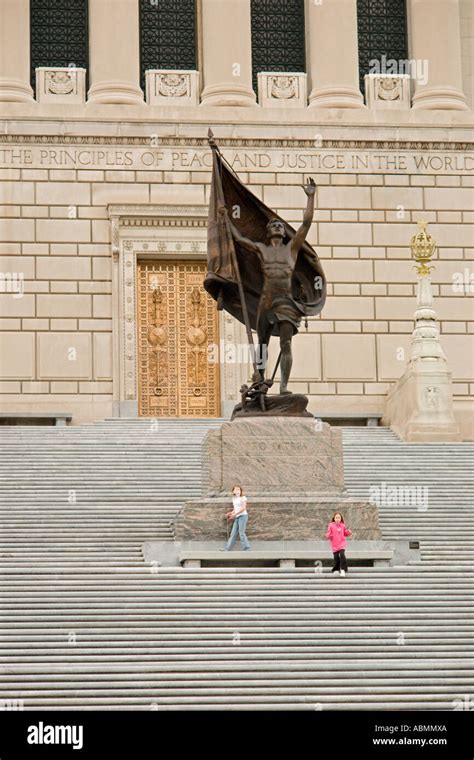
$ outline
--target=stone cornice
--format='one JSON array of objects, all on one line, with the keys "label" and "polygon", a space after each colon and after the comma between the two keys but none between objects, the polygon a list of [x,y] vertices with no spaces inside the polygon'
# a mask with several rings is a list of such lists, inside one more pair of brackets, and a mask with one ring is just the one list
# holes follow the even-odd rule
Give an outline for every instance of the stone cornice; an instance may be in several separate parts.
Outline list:
[{"label": "stone cornice", "polygon": [[207,205],[199,206],[194,205],[186,206],[160,204],[156,205],[139,204],[141,205],[109,205],[108,210],[110,219],[116,219],[121,227],[207,227],[208,210]]},{"label": "stone cornice", "polygon": [[[252,137],[232,138],[223,137],[218,140],[220,148],[228,148],[327,149],[377,150],[446,151],[474,151],[474,142],[461,142],[422,140],[390,140],[386,139],[374,140],[326,139],[323,137],[316,143],[315,139],[261,138]],[[93,145],[102,146],[106,145],[136,147],[150,147],[150,136],[97,136],[85,135],[81,136],[65,135],[25,135],[3,134],[0,137],[0,145],[51,145],[72,146]],[[159,136],[153,146],[157,148],[175,148],[208,149],[207,138],[189,137]]]},{"label": "stone cornice", "polygon": [[193,219],[186,220],[184,219],[174,219],[160,218],[136,218],[120,219],[119,223],[121,227],[177,227],[181,228],[198,227],[207,227],[207,218],[199,220]]}]

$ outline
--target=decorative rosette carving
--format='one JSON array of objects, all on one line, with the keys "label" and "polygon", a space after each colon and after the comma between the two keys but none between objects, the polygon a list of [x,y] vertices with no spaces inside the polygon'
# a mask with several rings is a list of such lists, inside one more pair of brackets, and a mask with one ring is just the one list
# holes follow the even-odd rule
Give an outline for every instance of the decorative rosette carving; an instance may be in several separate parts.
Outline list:
[{"label": "decorative rosette carving", "polygon": [[47,91],[52,94],[61,95],[66,95],[72,93],[75,88],[75,78],[71,72],[61,71],[50,71],[46,73],[46,81]]},{"label": "decorative rosette carving", "polygon": [[167,97],[183,97],[189,95],[190,91],[190,78],[188,74],[174,74],[169,73],[158,75],[158,94]]},{"label": "decorative rosette carving", "polygon": [[402,95],[400,79],[389,77],[381,77],[377,79],[377,98],[388,101],[400,100]]},{"label": "decorative rosette carving", "polygon": [[270,78],[270,85],[271,97],[279,99],[291,99],[297,97],[297,88],[296,84],[297,80],[296,77],[283,75],[281,76],[274,76]]}]

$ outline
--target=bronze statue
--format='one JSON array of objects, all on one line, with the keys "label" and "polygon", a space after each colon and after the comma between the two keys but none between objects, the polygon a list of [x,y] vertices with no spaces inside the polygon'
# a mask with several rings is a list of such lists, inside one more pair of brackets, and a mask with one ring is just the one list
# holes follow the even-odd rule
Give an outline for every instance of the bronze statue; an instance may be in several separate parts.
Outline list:
[{"label": "bronze statue", "polygon": [[308,197],[307,205],[302,224],[294,236],[285,242],[286,236],[285,225],[277,218],[272,219],[267,225],[269,244],[250,240],[242,235],[234,224],[230,223],[233,236],[243,249],[258,256],[263,274],[263,287],[260,298],[257,315],[257,332],[261,361],[259,368],[262,381],[265,377],[266,361],[268,354],[268,347],[273,330],[277,326],[279,332],[281,356],[280,363],[281,371],[280,394],[290,393],[287,387],[292,365],[292,337],[298,330],[302,315],[292,296],[292,278],[299,250],[304,243],[312,222],[314,211],[314,196],[316,188],[314,181],[310,176],[308,183],[303,188]]},{"label": "bronze statue", "polygon": [[[238,177],[222,156],[210,132],[209,143],[213,152],[213,171],[208,222],[208,270],[203,286],[217,302],[218,309],[225,309],[245,325],[254,367],[251,386],[241,388],[242,404],[234,409],[234,414],[272,414],[305,415],[307,397],[287,391],[292,364],[292,338],[297,333],[302,318],[320,313],[326,299],[326,282],[318,257],[306,240],[314,212],[315,184],[311,177],[303,187],[308,199],[302,225],[297,231],[269,209],[241,183]],[[267,378],[267,349],[272,335],[280,337],[280,355],[271,377]],[[272,386],[280,360],[281,364],[280,395],[266,395]],[[257,363],[252,331],[256,330],[259,351]]]}]

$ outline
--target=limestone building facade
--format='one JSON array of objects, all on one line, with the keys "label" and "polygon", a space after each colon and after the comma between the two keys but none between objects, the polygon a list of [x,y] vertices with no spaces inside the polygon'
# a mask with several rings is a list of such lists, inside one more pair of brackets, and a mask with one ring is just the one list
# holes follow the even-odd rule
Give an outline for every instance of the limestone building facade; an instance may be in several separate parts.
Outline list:
[{"label": "limestone building facade", "polygon": [[201,287],[206,255],[206,221],[211,172],[207,133],[211,126],[225,157],[253,192],[294,226],[300,223],[306,198],[300,185],[311,175],[317,183],[316,212],[309,239],[322,261],[328,282],[328,299],[321,317],[309,319],[296,338],[291,389],[308,394],[312,412],[383,411],[388,389],[407,367],[416,301],[416,278],[408,242],[422,219],[439,245],[432,276],[441,339],[453,376],[454,409],[465,438],[471,437],[474,420],[473,220],[472,83],[473,5],[471,0],[195,0],[90,0],[73,4],[55,0],[0,0],[0,412],[71,411],[74,423],[112,416],[221,416],[235,404],[249,368],[243,328],[207,302]]}]

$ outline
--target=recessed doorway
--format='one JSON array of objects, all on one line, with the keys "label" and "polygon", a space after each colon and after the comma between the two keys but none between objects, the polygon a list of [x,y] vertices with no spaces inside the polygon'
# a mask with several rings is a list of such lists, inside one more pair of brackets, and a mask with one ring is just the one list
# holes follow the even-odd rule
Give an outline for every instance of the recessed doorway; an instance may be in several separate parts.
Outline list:
[{"label": "recessed doorway", "polygon": [[206,270],[206,261],[168,260],[138,260],[137,297],[139,415],[154,417],[216,417],[220,415],[220,395],[218,349],[219,343],[218,316],[215,303],[208,295],[202,285]]}]

